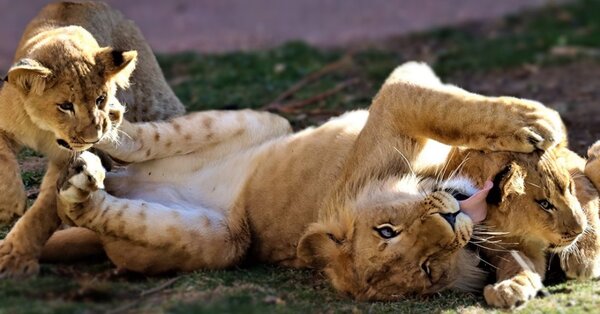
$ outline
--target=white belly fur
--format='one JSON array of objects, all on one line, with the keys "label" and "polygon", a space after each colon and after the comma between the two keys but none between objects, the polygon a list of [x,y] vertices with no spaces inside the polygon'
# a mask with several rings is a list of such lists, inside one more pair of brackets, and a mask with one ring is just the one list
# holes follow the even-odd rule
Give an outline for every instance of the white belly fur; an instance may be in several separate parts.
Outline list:
[{"label": "white belly fur", "polygon": [[105,184],[108,191],[117,197],[142,200],[162,204],[173,208],[186,209],[209,208],[221,211],[226,211],[231,208],[256,165],[255,161],[260,154],[274,142],[271,142],[239,152],[228,154],[224,157],[206,160],[206,152],[171,157],[159,160],[133,165],[122,171],[108,174]]}]

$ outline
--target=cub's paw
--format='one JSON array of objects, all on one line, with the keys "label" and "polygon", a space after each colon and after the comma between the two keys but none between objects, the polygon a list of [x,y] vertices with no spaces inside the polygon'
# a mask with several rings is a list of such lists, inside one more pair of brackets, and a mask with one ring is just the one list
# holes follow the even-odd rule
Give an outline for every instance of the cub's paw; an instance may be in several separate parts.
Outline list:
[{"label": "cub's paw", "polygon": [[596,188],[600,190],[600,141],[595,142],[588,150],[588,159],[585,168],[584,172],[586,176],[590,179]]},{"label": "cub's paw", "polygon": [[561,268],[562,268],[568,278],[572,279],[583,280],[600,278],[600,247],[596,243],[595,247],[587,248],[577,248],[573,251],[561,254],[560,259]]},{"label": "cub's paw", "polygon": [[531,273],[526,276],[524,275],[502,281],[493,285],[486,286],[484,290],[484,296],[488,305],[501,308],[513,308],[522,305],[527,301],[535,297],[538,291],[542,288],[541,276]]},{"label": "cub's paw", "polygon": [[546,150],[555,146],[566,139],[566,135],[564,125],[558,112],[546,107],[538,102],[529,100],[512,98],[505,98],[510,100],[507,105],[514,115],[509,123],[513,124],[514,130],[513,136],[516,141],[513,148],[508,149],[514,151],[528,153],[537,149]]},{"label": "cub's paw", "polygon": [[600,157],[600,141],[597,141],[589,148],[587,153],[588,155],[589,160],[594,160]]},{"label": "cub's paw", "polygon": [[103,167],[100,158],[93,154],[87,151],[80,154],[69,166],[62,174],[57,184],[59,188],[59,197],[62,202],[69,203],[81,203],[87,200],[93,192],[104,188],[105,169]]},{"label": "cub's paw", "polygon": [[39,265],[37,260],[35,257],[17,253],[11,241],[4,240],[0,242],[0,279],[9,278],[23,278],[35,275],[39,273]]}]

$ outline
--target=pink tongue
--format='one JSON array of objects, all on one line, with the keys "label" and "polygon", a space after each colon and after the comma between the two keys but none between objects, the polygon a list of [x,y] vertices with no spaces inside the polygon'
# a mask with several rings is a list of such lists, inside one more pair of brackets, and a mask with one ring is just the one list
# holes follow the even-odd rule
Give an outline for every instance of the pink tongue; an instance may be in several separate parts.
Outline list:
[{"label": "pink tongue", "polygon": [[469,216],[474,223],[479,223],[484,220],[487,214],[487,209],[486,198],[489,192],[493,186],[493,181],[487,180],[484,185],[483,189],[479,191],[467,199],[459,202],[460,208],[463,212]]}]

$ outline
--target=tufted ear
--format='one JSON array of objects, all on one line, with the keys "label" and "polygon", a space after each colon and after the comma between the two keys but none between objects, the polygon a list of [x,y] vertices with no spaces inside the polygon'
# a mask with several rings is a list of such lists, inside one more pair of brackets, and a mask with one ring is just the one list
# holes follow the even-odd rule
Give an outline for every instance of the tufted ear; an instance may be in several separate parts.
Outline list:
[{"label": "tufted ear", "polygon": [[129,51],[122,51],[107,47],[99,50],[96,54],[96,62],[104,66],[104,74],[107,79],[115,80],[119,87],[126,88],[129,86],[129,80],[131,75],[135,68],[137,59],[137,51],[133,50]]},{"label": "tufted ear", "polygon": [[300,240],[297,249],[297,253],[298,257],[311,266],[318,268],[324,267],[339,260],[341,256],[348,252],[353,228],[350,226],[344,226],[338,222],[319,222],[310,224]]},{"label": "tufted ear", "polygon": [[36,94],[42,94],[49,82],[50,76],[52,75],[52,71],[37,61],[29,58],[23,58],[11,67],[6,78],[6,82],[18,88],[23,93],[26,95],[32,92]]},{"label": "tufted ear", "polygon": [[[493,180],[494,186],[488,194],[486,201],[488,204],[499,205],[512,195],[521,195],[525,193],[525,174],[521,167],[515,163],[512,162],[495,175]],[[500,206],[501,209],[506,207]]]}]

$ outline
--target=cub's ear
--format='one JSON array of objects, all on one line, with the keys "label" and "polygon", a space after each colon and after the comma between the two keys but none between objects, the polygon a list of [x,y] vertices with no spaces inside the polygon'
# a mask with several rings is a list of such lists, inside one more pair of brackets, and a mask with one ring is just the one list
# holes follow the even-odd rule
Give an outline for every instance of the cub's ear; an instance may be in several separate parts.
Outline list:
[{"label": "cub's ear", "polygon": [[348,250],[349,242],[347,230],[342,230],[343,227],[336,223],[322,223],[314,223],[309,226],[300,240],[297,249],[297,253],[298,257],[308,264],[316,268],[322,268],[338,260]]},{"label": "cub's ear", "polygon": [[[486,199],[487,204],[499,205],[508,198],[514,195],[520,195],[525,194],[525,177],[526,175],[520,166],[513,162],[504,167],[501,171],[496,174],[493,180],[494,186],[490,191]],[[500,206],[501,210],[506,206]]]},{"label": "cub's ear", "polygon": [[124,51],[116,50],[109,47],[100,49],[96,54],[96,62],[104,66],[104,74],[107,79],[113,79],[119,87],[126,88],[129,86],[129,80],[132,73],[134,71],[137,60],[137,51],[133,50],[129,51]]},{"label": "cub's ear", "polygon": [[52,72],[51,70],[47,68],[37,61],[29,58],[23,58],[11,67],[6,78],[6,82],[18,88],[23,93],[26,95],[32,92],[39,95],[42,94],[48,85]]}]

